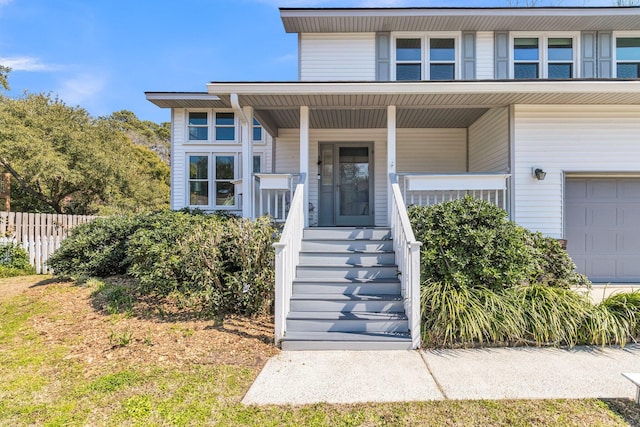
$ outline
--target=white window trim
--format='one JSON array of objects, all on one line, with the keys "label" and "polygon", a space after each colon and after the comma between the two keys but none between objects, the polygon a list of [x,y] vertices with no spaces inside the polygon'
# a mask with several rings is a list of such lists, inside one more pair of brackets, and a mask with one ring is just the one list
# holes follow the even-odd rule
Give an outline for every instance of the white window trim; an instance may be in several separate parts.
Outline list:
[{"label": "white window trim", "polygon": [[[240,135],[239,122],[238,115],[231,109],[214,109],[212,116],[211,129],[213,142],[217,144],[236,144],[240,143]],[[217,113],[233,113],[234,117],[234,122],[233,126],[220,126],[223,128],[229,128],[233,127],[234,131],[234,140],[218,140],[216,131],[218,126],[216,124],[216,119]]]},{"label": "white window trim", "polygon": [[[202,144],[209,143],[212,137],[211,134],[211,119],[212,117],[211,110],[207,109],[187,109],[184,116],[185,120],[185,127],[184,131],[185,137],[185,142],[191,144]],[[189,128],[190,130],[189,117],[190,113],[207,113],[207,140],[191,140],[190,135]],[[196,127],[202,127],[201,125]]]},{"label": "white window trim", "polygon": [[[189,152],[185,153],[185,176],[186,196],[185,205],[192,209],[199,209],[208,211],[219,210],[238,210],[238,196],[241,191],[236,188],[234,194],[234,205],[229,206],[216,204],[215,193],[215,185],[218,180],[216,179],[215,168],[216,165],[215,158],[219,156],[232,156],[234,159],[234,178],[230,180],[219,180],[224,182],[238,180],[240,175],[240,152],[206,151],[208,152]],[[207,179],[208,185],[208,195],[209,205],[193,205],[190,203],[191,195],[190,191],[189,160],[190,156],[207,156],[208,160],[208,175]]]},{"label": "white window trim", "polygon": [[[455,46],[454,80],[461,80],[462,60],[461,37],[461,32],[393,32],[391,38],[391,80],[396,82],[396,42],[398,39],[417,38],[421,40],[421,80],[429,80],[430,65],[431,63],[429,55],[429,39],[453,38]],[[443,63],[450,63],[450,61],[433,61],[434,64]],[[401,61],[401,63],[415,63],[418,61]]]},{"label": "white window trim", "polygon": [[[636,31],[614,31],[612,34],[612,47],[611,45],[612,52],[612,56],[613,66],[612,75],[617,79],[617,67],[618,63],[617,56],[617,38],[640,38],[640,32]],[[639,61],[627,60],[621,60],[620,63],[635,63]]]},{"label": "white window trim", "polygon": [[[509,74],[511,79],[515,79],[514,68],[515,61],[514,54],[514,38],[537,38],[539,41],[539,59],[537,62],[539,65],[540,75],[537,79],[548,79],[548,38],[572,38],[573,42],[573,53],[572,79],[577,78],[581,75],[580,62],[581,51],[580,48],[580,32],[510,32],[509,45]],[[552,61],[559,63],[566,63],[569,61]],[[523,61],[533,63],[535,61]]]},{"label": "white window trim", "polygon": [[251,135],[253,143],[253,144],[262,145],[266,144],[266,131],[265,129],[261,124],[260,127],[262,129],[261,136],[262,136],[260,140],[253,139],[253,131],[255,127],[258,127],[252,124],[251,131]]}]

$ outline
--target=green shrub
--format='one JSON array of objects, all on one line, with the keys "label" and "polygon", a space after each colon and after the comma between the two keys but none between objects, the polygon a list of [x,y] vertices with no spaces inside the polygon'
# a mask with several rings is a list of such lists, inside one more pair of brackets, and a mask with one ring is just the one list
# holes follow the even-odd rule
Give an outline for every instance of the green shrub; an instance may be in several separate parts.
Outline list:
[{"label": "green shrub", "polygon": [[199,307],[204,313],[220,318],[230,314],[255,314],[268,311],[273,300],[274,284],[273,258],[274,252],[272,246],[275,240],[275,230],[268,219],[262,218],[254,221],[228,216],[196,216],[178,213],[173,213],[170,217],[152,227],[138,230],[131,238],[130,251],[132,264],[129,272],[140,281],[141,293],[166,296],[176,293],[185,298],[189,304]]},{"label": "green shrub", "polygon": [[90,222],[76,226],[72,231],[70,236],[63,241],[61,245],[49,259],[48,263],[54,270],[57,275],[65,275],[73,277],[91,276],[100,277],[126,273],[129,266],[127,252],[129,236],[146,222],[149,214],[141,214],[137,215],[117,215],[101,218],[97,218]]},{"label": "green shrub", "polygon": [[586,297],[569,289],[539,285],[517,286],[496,291],[479,287],[458,287],[449,283],[424,282],[422,289],[422,329],[423,345],[435,347],[448,347],[490,345],[516,345],[521,344],[534,345],[573,346],[579,344],[602,345],[624,345],[631,339],[636,340],[640,334],[640,292],[617,294],[607,298],[597,305],[592,304]]},{"label": "green shrub", "polygon": [[588,284],[587,278],[575,272],[575,266],[567,254],[554,239],[547,238],[538,233],[533,233],[509,221],[505,211],[487,202],[470,197],[426,207],[412,206],[409,210],[409,215],[417,240],[423,242],[421,253],[421,271],[423,280],[453,284],[460,287],[484,287],[497,291],[506,287],[536,283],[564,287]]},{"label": "green shrub", "polygon": [[20,246],[12,244],[8,244],[4,245],[0,245],[0,278],[5,277],[11,277],[25,275],[35,274],[35,269],[30,265],[28,253]]}]

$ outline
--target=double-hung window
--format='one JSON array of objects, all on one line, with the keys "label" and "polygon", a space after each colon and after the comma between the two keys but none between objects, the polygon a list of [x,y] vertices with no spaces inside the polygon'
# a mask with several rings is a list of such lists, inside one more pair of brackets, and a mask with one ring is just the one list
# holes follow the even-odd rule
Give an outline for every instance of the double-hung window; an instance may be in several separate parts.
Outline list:
[{"label": "double-hung window", "polygon": [[640,35],[633,37],[617,37],[615,41],[616,69],[616,76],[619,78],[640,78]]},{"label": "double-hung window", "polygon": [[208,154],[196,154],[188,155],[189,180],[189,205],[206,208],[232,208],[236,206],[234,178],[236,180],[236,155],[232,154],[206,153]]},{"label": "double-hung window", "polygon": [[208,141],[208,112],[188,112],[188,137],[189,141]]},{"label": "double-hung window", "polygon": [[576,37],[572,35],[546,36],[524,36],[516,35],[513,39],[513,79],[569,79],[576,76]]},{"label": "double-hung window", "polygon": [[457,64],[456,37],[434,35],[432,36],[408,37],[395,37],[395,77],[396,81],[407,80],[455,80],[457,75]]}]

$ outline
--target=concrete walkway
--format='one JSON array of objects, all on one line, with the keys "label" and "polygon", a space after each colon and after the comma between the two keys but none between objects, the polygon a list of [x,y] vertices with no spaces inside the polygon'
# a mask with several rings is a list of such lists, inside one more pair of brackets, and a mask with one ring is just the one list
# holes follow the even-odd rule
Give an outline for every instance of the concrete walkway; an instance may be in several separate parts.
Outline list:
[{"label": "concrete walkway", "polygon": [[269,360],[244,398],[244,404],[308,404],[321,402],[345,403],[440,400],[445,399],[511,399],[574,398],[635,398],[635,386],[622,376],[621,372],[640,372],[640,345],[630,345],[624,348],[577,347],[571,350],[547,348],[517,348],[423,351],[301,351],[282,352]]}]

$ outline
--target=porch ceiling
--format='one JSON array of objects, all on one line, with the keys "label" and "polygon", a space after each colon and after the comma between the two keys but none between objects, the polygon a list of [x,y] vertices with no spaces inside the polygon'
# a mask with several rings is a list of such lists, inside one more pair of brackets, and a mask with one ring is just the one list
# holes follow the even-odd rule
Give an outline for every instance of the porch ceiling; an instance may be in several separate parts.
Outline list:
[{"label": "porch ceiling", "polygon": [[[487,111],[487,108],[399,108],[397,114],[397,127],[402,128],[465,128],[469,126]],[[337,109],[322,108],[310,110],[310,127],[318,129],[355,129],[386,128],[387,124],[386,108],[346,109]],[[280,109],[278,110],[256,110],[256,116],[266,115],[277,124],[277,128],[299,128],[299,109]]]}]

